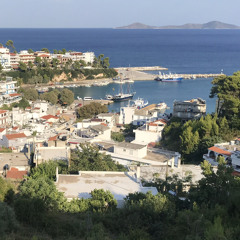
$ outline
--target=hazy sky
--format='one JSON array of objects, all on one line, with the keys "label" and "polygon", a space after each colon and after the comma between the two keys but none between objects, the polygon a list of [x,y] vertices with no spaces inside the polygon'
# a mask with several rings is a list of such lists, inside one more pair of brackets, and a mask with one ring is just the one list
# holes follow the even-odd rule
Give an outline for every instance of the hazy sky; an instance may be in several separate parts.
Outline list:
[{"label": "hazy sky", "polygon": [[220,21],[233,24],[240,25],[239,8],[240,10],[240,0],[84,0],[0,0],[0,28],[17,27],[59,27],[66,28],[70,27],[75,28],[94,28],[114,27],[128,25],[134,22],[140,22],[149,25],[159,26],[168,25],[178,25],[188,23],[203,23],[214,20]]}]

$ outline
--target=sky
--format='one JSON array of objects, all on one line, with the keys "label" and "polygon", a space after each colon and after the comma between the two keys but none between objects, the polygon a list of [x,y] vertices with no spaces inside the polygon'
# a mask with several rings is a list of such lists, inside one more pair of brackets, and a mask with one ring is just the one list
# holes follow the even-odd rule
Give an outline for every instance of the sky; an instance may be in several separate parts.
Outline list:
[{"label": "sky", "polygon": [[181,25],[187,23],[204,23],[215,20],[231,24],[240,25],[239,8],[240,10],[240,0],[20,0],[0,0],[0,28],[110,28],[128,25],[135,22],[139,22],[145,24],[154,26],[177,25]]}]

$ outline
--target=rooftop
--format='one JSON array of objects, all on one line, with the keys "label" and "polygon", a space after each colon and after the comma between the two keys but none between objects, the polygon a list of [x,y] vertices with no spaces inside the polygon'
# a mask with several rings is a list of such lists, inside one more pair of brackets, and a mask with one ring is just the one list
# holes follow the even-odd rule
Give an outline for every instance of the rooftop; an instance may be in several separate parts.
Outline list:
[{"label": "rooftop", "polygon": [[124,148],[133,149],[141,149],[145,147],[145,145],[142,145],[133,143],[125,142],[121,142],[123,143],[118,143],[116,146]]},{"label": "rooftop", "polygon": [[209,150],[217,153],[220,154],[228,156],[231,156],[231,152],[225,150],[217,147],[215,146],[208,148]]},{"label": "rooftop", "polygon": [[15,133],[13,134],[7,134],[5,135],[8,140],[10,140],[20,138],[26,138],[27,136],[23,133]]},{"label": "rooftop", "polygon": [[158,193],[156,188],[152,187],[143,187],[138,183],[134,177],[135,174],[131,172],[109,172],[85,171],[80,173],[79,171],[80,175],[60,175],[57,184],[57,188],[64,193],[67,198],[90,198],[90,192],[96,189],[100,189],[109,190],[114,196],[117,201],[122,200],[130,193],[141,192],[145,193],[151,190],[154,195]]}]

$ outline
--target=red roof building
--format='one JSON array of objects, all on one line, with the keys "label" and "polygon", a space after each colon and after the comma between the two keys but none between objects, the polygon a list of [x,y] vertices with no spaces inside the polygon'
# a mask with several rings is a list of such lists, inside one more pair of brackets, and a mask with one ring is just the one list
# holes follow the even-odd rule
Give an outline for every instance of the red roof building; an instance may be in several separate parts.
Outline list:
[{"label": "red roof building", "polygon": [[16,168],[12,167],[8,172],[7,170],[6,178],[11,179],[23,179],[25,175],[26,177],[28,173],[26,170],[22,171],[20,171]]}]

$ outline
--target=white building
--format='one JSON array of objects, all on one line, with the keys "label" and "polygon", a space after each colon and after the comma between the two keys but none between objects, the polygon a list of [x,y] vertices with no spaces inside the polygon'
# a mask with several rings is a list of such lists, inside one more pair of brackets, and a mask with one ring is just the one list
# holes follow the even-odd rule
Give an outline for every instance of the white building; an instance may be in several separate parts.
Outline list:
[{"label": "white building", "polygon": [[12,78],[13,77],[6,77],[6,81],[1,81],[0,84],[0,95],[4,95],[14,93],[16,93],[16,89],[18,88],[16,85],[17,81],[13,81]]},{"label": "white building", "polygon": [[9,49],[2,46],[0,46],[0,63],[3,67],[5,69],[10,69],[11,65],[10,64],[10,54]]},{"label": "white building", "polygon": [[87,63],[91,63],[91,65],[94,61],[95,56],[94,52],[85,52],[84,54],[83,52],[82,58],[83,56],[82,60],[83,60]]},{"label": "white building", "polygon": [[134,107],[121,107],[120,109],[119,124],[129,124],[133,122],[133,118],[136,108]]},{"label": "white building", "polygon": [[133,156],[140,159],[146,157],[147,155],[147,146],[145,145],[135,144],[133,143],[123,142],[114,146],[114,154],[116,154],[128,156]]},{"label": "white building", "polygon": [[112,193],[118,204],[118,207],[123,207],[124,203],[124,199],[128,194],[133,193],[139,192],[146,193],[150,190],[154,196],[158,193],[156,187],[143,187],[140,181],[140,174],[133,172],[124,172],[92,171],[82,171],[77,175],[57,175],[57,187],[59,191],[64,192],[65,197],[69,199],[78,198],[82,198],[87,199],[91,197],[90,193],[95,189],[102,189],[106,191],[108,190]]},{"label": "white building", "polygon": [[157,120],[154,122],[147,123],[144,125],[135,130],[133,130],[135,133],[135,140],[131,142],[133,143],[142,144],[148,144],[152,142],[159,142],[162,138],[162,132],[166,124],[166,121],[162,119],[158,120]]},{"label": "white building", "polygon": [[15,133],[13,134],[9,134],[3,135],[2,140],[0,140],[0,145],[4,147],[8,148],[10,147],[19,151],[23,150],[24,147],[27,142],[27,136],[23,133]]}]

